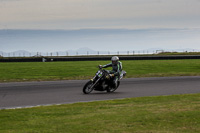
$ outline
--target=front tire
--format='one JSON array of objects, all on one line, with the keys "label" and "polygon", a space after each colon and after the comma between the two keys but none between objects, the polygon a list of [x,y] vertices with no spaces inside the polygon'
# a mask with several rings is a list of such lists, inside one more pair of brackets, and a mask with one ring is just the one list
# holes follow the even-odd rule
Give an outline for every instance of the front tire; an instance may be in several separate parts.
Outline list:
[{"label": "front tire", "polygon": [[93,88],[91,88],[91,87],[93,83],[92,81],[88,81],[84,86],[83,88],[83,92],[84,94],[88,94],[92,92]]}]

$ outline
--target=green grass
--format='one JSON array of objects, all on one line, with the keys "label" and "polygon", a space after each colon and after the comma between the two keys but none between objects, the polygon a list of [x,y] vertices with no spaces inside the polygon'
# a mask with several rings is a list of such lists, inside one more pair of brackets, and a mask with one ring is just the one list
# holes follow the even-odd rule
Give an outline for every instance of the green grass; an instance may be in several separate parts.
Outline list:
[{"label": "green grass", "polygon": [[[0,63],[0,82],[23,81],[31,81],[52,80],[57,80],[80,79],[87,79],[93,77],[96,71],[98,70],[96,66],[100,64],[106,64],[110,61],[76,61],[74,62],[27,62],[21,63],[23,62],[15,63],[17,62],[11,63]],[[122,61],[124,70],[127,71],[127,78],[138,77],[152,77],[175,76],[193,76],[200,75],[200,60],[196,59],[191,60],[140,60],[126,61]]]},{"label": "green grass", "polygon": [[20,109],[0,110],[0,132],[3,133],[59,133],[63,132],[64,133],[132,133],[134,132],[147,133],[200,133],[200,94],[189,94],[187,95],[161,96],[151,97],[134,98],[119,100],[103,101],[84,103],[79,103],[63,105],[51,106],[36,107],[32,108]]}]

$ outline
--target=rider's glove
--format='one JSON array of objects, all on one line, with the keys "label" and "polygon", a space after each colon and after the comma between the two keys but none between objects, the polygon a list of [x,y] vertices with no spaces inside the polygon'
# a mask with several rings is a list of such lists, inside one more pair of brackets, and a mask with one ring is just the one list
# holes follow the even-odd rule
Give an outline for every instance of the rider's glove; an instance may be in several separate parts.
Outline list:
[{"label": "rider's glove", "polygon": [[102,69],[102,65],[97,66],[101,69]]},{"label": "rider's glove", "polygon": [[110,77],[114,77],[114,74],[109,74]]},{"label": "rider's glove", "polygon": [[108,75],[107,74],[106,79],[110,79],[110,76]]}]

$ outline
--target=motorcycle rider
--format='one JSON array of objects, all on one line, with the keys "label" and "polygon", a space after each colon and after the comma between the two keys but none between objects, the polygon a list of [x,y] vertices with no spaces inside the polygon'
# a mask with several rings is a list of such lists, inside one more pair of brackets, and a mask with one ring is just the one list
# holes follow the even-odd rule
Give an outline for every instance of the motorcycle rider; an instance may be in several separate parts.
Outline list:
[{"label": "motorcycle rider", "polygon": [[122,69],[122,62],[119,61],[119,57],[117,56],[113,56],[111,59],[112,62],[108,64],[101,66],[103,65],[99,65],[99,68],[103,68],[112,67],[112,70],[110,71],[109,72],[110,77],[114,77],[113,80],[113,84],[115,89],[117,87],[117,83],[120,77],[120,76]]}]

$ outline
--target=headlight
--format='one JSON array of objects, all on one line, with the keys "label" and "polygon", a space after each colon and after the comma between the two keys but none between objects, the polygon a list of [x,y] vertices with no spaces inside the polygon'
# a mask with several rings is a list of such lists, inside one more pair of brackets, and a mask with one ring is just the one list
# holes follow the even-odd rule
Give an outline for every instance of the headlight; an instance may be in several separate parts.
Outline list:
[{"label": "headlight", "polygon": [[95,74],[99,77],[101,77],[103,73],[100,71],[99,71]]}]

